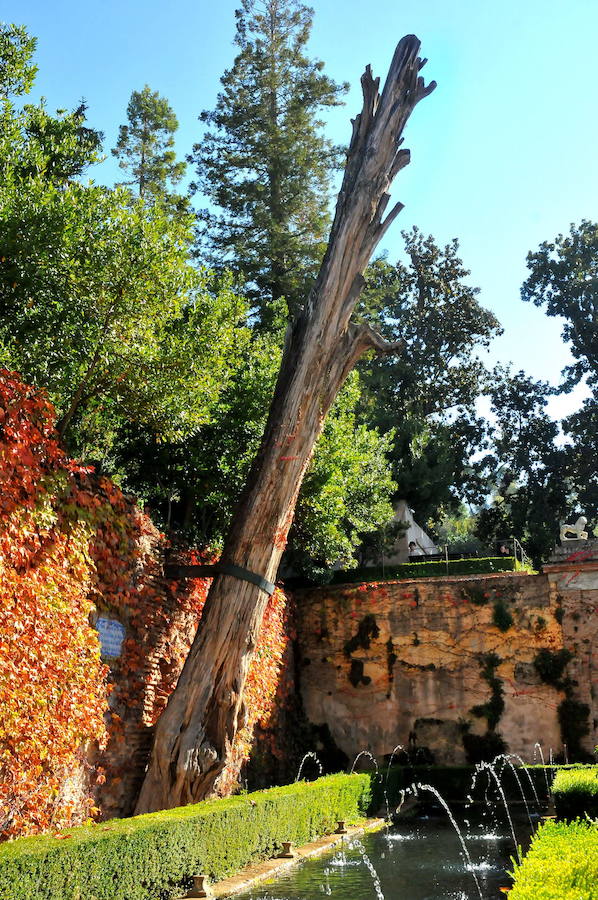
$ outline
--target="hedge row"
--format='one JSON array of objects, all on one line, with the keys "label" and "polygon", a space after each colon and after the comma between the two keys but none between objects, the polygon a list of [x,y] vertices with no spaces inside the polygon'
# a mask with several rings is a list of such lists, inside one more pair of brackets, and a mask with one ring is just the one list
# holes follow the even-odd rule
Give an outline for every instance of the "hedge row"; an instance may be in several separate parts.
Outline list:
[{"label": "hedge row", "polygon": [[515,864],[514,875],[515,883],[509,894],[509,900],[598,900],[598,825],[587,821],[577,821],[570,823],[550,822],[541,827],[533,838],[530,849],[520,865]]},{"label": "hedge row", "polygon": [[364,815],[371,802],[370,778],[368,774],[327,776],[311,783],[301,783],[126,819],[73,829],[63,835],[25,838],[0,845],[0,897],[4,900],[155,900],[169,900],[185,893],[194,874],[204,873],[215,881],[236,872],[252,861],[273,856],[280,850],[283,840],[300,845],[334,829],[338,820],[355,821]]},{"label": "hedge row", "polygon": [[[437,789],[449,804],[462,801],[468,792],[474,770],[473,766],[400,765],[399,765],[393,766],[389,769],[382,769],[379,779],[372,779],[373,808],[380,811],[384,810],[387,800],[391,813],[399,803],[401,791],[414,784],[427,784]],[[427,800],[432,799],[431,795],[423,793],[420,799]]]},{"label": "hedge row", "polygon": [[[382,769],[379,778],[372,778],[372,809],[379,812],[386,811],[386,802],[391,814],[400,802],[401,791],[414,784],[426,784],[434,787],[451,806],[463,802],[470,793],[475,766],[471,765],[453,766],[427,765],[394,765],[389,769]],[[527,776],[519,768],[519,780],[521,788],[507,766],[501,779],[502,788],[508,802],[522,803],[522,789],[528,803],[533,802],[534,794]],[[543,770],[539,767],[534,770],[527,768],[540,800],[546,799],[546,782]],[[474,793],[474,802],[480,802],[485,794],[485,786],[489,782],[491,794],[495,792],[495,783],[490,775],[481,774],[477,780],[477,787]],[[434,801],[431,793],[421,792],[420,799],[424,801]]]},{"label": "hedge row", "polygon": [[582,767],[558,770],[553,783],[552,788],[556,812],[559,819],[572,819],[583,817],[586,813],[592,817],[598,817],[598,766],[586,766]]},{"label": "hedge row", "polygon": [[435,576],[435,577],[480,574],[493,574],[503,572],[519,571],[521,567],[517,560],[512,557],[488,558],[453,560],[445,561],[434,561],[406,563],[400,565],[380,567],[365,567],[335,572],[332,579],[332,583],[377,582],[375,581],[410,579]]}]

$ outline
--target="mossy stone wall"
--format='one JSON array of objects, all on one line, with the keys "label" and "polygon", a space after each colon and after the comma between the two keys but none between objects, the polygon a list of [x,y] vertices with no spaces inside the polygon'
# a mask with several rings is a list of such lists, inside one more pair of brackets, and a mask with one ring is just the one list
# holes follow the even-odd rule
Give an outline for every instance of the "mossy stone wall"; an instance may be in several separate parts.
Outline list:
[{"label": "mossy stone wall", "polygon": [[[584,597],[560,596],[546,574],[506,573],[492,576],[449,577],[343,585],[297,591],[300,688],[306,713],[313,725],[326,726],[340,753],[351,759],[365,747],[382,760],[400,743],[418,755],[417,761],[432,760],[438,764],[463,764],[489,758],[506,748],[532,762],[537,741],[556,755],[564,753],[562,729],[570,703],[582,704],[589,693],[591,675],[577,665],[577,654],[586,647],[582,633],[589,615]],[[546,679],[540,661],[552,653],[568,659],[559,679]],[[577,734],[577,752],[590,750],[591,734]],[[566,680],[569,670],[578,671],[578,678]],[[574,619],[577,614],[579,638],[575,641]]]}]

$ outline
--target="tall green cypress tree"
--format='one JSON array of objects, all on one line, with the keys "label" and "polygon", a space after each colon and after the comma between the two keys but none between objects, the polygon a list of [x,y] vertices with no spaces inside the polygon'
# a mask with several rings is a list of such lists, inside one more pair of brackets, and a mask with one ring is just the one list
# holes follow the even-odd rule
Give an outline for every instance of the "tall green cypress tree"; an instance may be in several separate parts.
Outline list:
[{"label": "tall green cypress tree", "polygon": [[314,12],[296,0],[243,0],[237,15],[236,43],[240,50],[232,66],[221,78],[222,88],[213,111],[202,113],[200,119],[210,126],[201,143],[196,144],[189,160],[197,166],[195,189],[204,193],[212,208],[202,214],[201,249],[209,254],[213,265],[226,265],[242,277],[262,327],[272,327],[284,296],[290,315],[296,314],[316,273],[325,244],[329,222],[329,195],[331,175],[340,165],[342,152],[322,135],[321,109],[339,104],[348,86],[337,84],[323,72],[323,63],[305,55]]},{"label": "tall green cypress tree", "polygon": [[165,201],[177,203],[184,200],[173,193],[173,187],[180,182],[186,169],[186,162],[177,161],[174,146],[174,135],[178,127],[177,118],[167,99],[145,85],[142,91],[133,91],[127,107],[127,124],[120,125],[118,143],[111,153],[119,159],[119,166],[127,173],[128,179],[120,184],[133,187],[139,197],[148,202]]}]

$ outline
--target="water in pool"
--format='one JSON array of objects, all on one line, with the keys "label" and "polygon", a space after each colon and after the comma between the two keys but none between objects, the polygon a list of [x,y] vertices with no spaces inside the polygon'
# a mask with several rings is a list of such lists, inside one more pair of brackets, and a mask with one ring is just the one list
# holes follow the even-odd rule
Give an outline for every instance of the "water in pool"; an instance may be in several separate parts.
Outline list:
[{"label": "water in pool", "polygon": [[[345,840],[343,845],[316,859],[308,860],[292,868],[273,882],[263,882],[249,891],[236,896],[243,900],[322,900],[325,896],[337,900],[479,900],[480,892],[484,900],[498,900],[506,895],[499,890],[511,883],[505,872],[511,867],[511,858],[515,853],[511,832],[495,813],[461,825],[480,890],[463,857],[460,842],[452,826],[443,816],[433,814],[403,821],[389,829]],[[517,839],[525,848],[529,839],[529,830],[522,821],[517,828]]]}]

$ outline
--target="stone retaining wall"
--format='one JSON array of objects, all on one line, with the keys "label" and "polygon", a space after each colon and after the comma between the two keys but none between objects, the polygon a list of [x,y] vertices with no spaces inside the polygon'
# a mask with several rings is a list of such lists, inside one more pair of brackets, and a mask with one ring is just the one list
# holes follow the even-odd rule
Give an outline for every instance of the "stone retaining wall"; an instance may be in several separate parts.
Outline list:
[{"label": "stone retaining wall", "polygon": [[[564,751],[559,709],[568,698],[592,707],[592,646],[595,642],[598,599],[598,572],[594,572],[591,586],[565,588],[563,574],[515,574],[427,579],[320,588],[297,593],[300,688],[307,717],[314,725],[326,725],[337,747],[351,759],[365,748],[379,758],[387,757],[398,744],[426,749],[438,764],[459,764],[494,752],[503,740],[511,752],[533,760],[535,742],[540,741],[545,753]],[[542,650],[544,662],[560,661],[559,651],[567,647],[574,657],[555,685],[550,664],[548,674],[534,663]],[[583,749],[590,751],[596,739],[594,713],[590,712],[588,726],[592,733],[582,736]],[[577,684],[561,686],[566,673]]]}]

